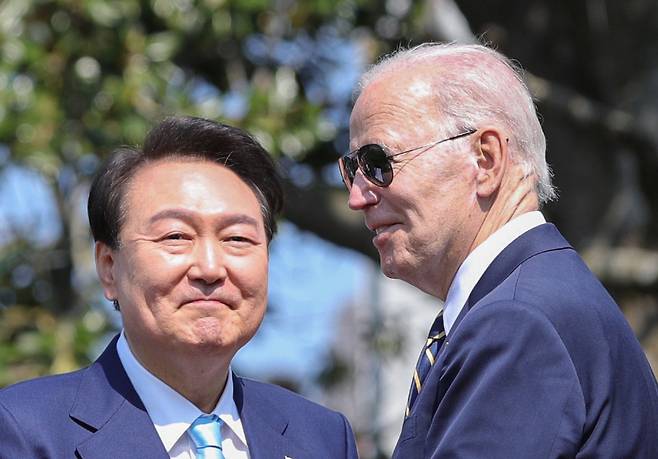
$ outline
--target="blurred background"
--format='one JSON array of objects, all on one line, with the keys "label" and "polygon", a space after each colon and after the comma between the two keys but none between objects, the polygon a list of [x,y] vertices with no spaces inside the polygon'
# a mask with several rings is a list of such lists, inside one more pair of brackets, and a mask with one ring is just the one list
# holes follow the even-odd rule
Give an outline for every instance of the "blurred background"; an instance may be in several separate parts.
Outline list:
[{"label": "blurred background", "polygon": [[287,205],[280,231],[271,248],[269,312],[256,338],[236,356],[234,367],[241,374],[279,383],[347,414],[357,434],[362,458],[388,457],[399,432],[413,365],[439,303],[404,284],[380,276],[375,253],[360,216],[348,210],[335,159],[347,149],[348,123],[354,85],[360,73],[384,53],[426,41],[487,42],[522,64],[541,113],[560,199],[545,209],[546,218],[557,224],[616,298],[646,351],[654,370],[658,368],[658,3],[652,0],[420,0],[111,0],[1,0],[0,5],[0,387],[27,378],[77,369],[93,360],[121,325],[118,316],[101,294],[95,274],[85,207],[89,183],[100,162],[118,145],[140,143],[150,125],[170,113],[203,116],[247,128],[277,159],[286,178]]}]

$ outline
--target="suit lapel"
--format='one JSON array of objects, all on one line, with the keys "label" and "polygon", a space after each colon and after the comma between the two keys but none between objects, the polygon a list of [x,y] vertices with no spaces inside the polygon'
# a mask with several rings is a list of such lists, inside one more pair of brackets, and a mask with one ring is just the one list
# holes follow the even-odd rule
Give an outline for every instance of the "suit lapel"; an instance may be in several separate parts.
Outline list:
[{"label": "suit lapel", "polygon": [[70,412],[70,417],[91,431],[92,435],[78,445],[77,452],[83,459],[104,458],[110,457],[114,459],[127,458],[169,458],[163,446],[150,418],[124,370],[116,351],[116,336],[98,360],[86,370],[76,396],[76,400]]},{"label": "suit lapel", "polygon": [[[474,288],[452,327],[437,357],[433,368],[442,368],[450,343],[451,336],[472,307],[499,285],[522,263],[533,256],[547,251],[571,248],[570,244],[564,239],[553,224],[542,224],[528,231],[517,238],[498,255],[484,273]],[[433,402],[420,401],[420,397],[436,397],[436,390],[427,390],[420,393],[412,410],[413,417],[417,405],[434,406]],[[441,371],[432,371],[428,377],[425,384],[437,384],[441,375]]]},{"label": "suit lapel", "polygon": [[443,368],[452,335],[472,307],[499,285],[522,263],[533,256],[547,251],[571,248],[570,244],[564,239],[553,224],[542,224],[528,231],[517,238],[498,255],[487,269],[474,288],[452,327],[441,348],[432,369],[425,382],[425,390],[421,390],[412,409],[410,417],[405,420],[394,458],[403,455],[400,449],[405,441],[415,438],[417,430],[415,425],[419,422],[428,422],[435,415],[434,408],[437,404],[436,397],[442,398],[442,394],[437,389],[442,373],[439,369]]},{"label": "suit lapel", "polygon": [[251,384],[241,378],[234,375],[234,397],[245,432],[251,459],[282,459],[286,457],[297,459],[312,457],[313,453],[303,448],[303,446],[292,441],[285,436],[288,425],[288,421],[268,399],[260,392],[259,386]]},{"label": "suit lapel", "polygon": [[570,244],[565,240],[553,224],[546,223],[538,226],[528,231],[517,238],[498,255],[487,269],[474,288],[468,299],[465,308],[461,311],[464,313],[500,284],[523,262],[535,255],[554,250],[572,248]]}]

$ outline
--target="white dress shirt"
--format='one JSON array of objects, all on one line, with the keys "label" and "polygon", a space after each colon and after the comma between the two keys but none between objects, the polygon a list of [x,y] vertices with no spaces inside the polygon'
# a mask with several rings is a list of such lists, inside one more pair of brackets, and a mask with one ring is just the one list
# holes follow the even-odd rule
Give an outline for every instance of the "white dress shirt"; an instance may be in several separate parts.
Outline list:
[{"label": "white dress shirt", "polygon": [[527,231],[546,222],[540,211],[531,211],[513,219],[497,230],[471,252],[466,258],[458,270],[448,291],[444,307],[444,327],[447,335],[450,331],[472,291],[486,270],[496,257],[513,241]]},{"label": "white dress shirt", "polygon": [[[122,331],[117,344],[117,351],[122,364],[130,380],[143,403],[165,448],[172,459],[196,459],[196,449],[187,431],[196,418],[204,413],[188,400],[143,367],[133,354]],[[216,414],[222,421],[221,428],[223,453],[226,459],[250,459],[246,438],[233,396],[233,387],[232,372],[229,368],[227,381],[223,392],[212,414]]]}]

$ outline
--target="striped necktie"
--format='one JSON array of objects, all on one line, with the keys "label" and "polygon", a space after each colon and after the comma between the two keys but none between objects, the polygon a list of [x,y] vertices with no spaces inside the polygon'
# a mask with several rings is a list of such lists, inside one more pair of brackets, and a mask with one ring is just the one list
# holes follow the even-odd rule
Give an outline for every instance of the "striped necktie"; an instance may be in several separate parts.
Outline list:
[{"label": "striped necktie", "polygon": [[221,434],[221,421],[217,415],[200,415],[189,428],[189,434],[196,447],[197,453],[197,459],[224,459],[221,443],[222,439]]},{"label": "striped necktie", "polygon": [[446,334],[444,329],[443,316],[443,308],[437,316],[432,326],[424,347],[420,355],[415,369],[409,394],[408,401],[404,417],[408,417],[415,401],[430,370],[434,363],[439,350],[445,339]]}]

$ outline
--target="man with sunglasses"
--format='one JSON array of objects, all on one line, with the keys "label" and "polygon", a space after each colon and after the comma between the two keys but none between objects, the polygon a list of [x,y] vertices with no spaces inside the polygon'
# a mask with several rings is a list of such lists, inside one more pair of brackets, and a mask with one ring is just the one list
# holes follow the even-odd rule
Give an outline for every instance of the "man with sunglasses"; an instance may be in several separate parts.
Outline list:
[{"label": "man with sunglasses", "polygon": [[389,56],[362,77],[350,124],[350,152],[339,160],[340,170],[349,192],[349,207],[362,212],[380,256],[382,271],[389,277],[401,279],[443,301],[414,371],[402,431],[393,456],[397,458],[555,458],[559,457],[658,458],[658,386],[643,351],[616,304],[555,227],[547,223],[538,208],[555,197],[545,156],[545,140],[531,97],[517,69],[501,54],[482,46],[427,44]]}]

